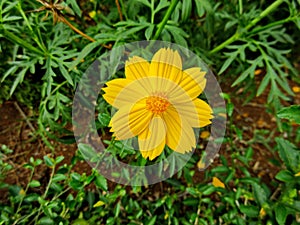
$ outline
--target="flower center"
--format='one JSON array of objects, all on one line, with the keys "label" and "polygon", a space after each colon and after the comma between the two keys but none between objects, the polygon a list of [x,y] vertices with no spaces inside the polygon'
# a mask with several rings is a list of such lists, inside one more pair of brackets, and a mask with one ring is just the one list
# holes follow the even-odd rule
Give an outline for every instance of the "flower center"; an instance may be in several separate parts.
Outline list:
[{"label": "flower center", "polygon": [[160,114],[166,111],[168,107],[170,104],[170,102],[165,98],[157,96],[149,96],[146,100],[146,109],[150,111],[155,114]]}]

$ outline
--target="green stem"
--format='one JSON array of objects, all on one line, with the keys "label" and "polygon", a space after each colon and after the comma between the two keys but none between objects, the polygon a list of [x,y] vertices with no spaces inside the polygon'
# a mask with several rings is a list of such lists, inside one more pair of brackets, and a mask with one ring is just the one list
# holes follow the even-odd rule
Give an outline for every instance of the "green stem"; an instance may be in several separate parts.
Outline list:
[{"label": "green stem", "polygon": [[[247,31],[258,23],[259,21],[270,13],[277,8],[280,4],[284,2],[284,0],[278,0],[274,2],[262,12],[261,13],[258,17],[254,19],[247,25],[243,31]],[[213,54],[219,51],[224,48],[228,45],[240,38],[243,33],[236,32],[235,34],[225,41],[219,45],[209,52],[211,54]]]},{"label": "green stem", "polygon": [[251,21],[245,29],[248,30],[255,25],[263,18],[269,14],[274,10],[282,3],[285,1],[283,0],[278,0],[276,1],[264,10],[259,16],[260,17],[258,17]]},{"label": "green stem", "polygon": [[239,14],[242,15],[243,13],[243,1],[241,0],[239,0]]},{"label": "green stem", "polygon": [[153,40],[157,40],[164,28],[169,18],[175,9],[175,7],[176,7],[179,0],[173,0],[171,3],[171,4],[168,9],[162,21],[158,24],[158,28],[153,38]]},{"label": "green stem", "polygon": [[25,14],[25,13],[22,8],[21,4],[20,0],[17,6],[17,7],[23,18],[32,35],[33,40],[35,41],[40,48],[41,49],[46,53],[47,51],[45,47],[43,46],[39,40],[38,36],[35,33],[28,19]]},{"label": "green stem", "polygon": [[296,16],[294,17],[289,17],[285,19],[277,21],[276,21],[265,26],[256,28],[251,31],[250,34],[250,35],[254,35],[264,30],[266,30],[272,27],[273,27],[284,24],[285,23],[292,21],[297,18],[296,17]]},{"label": "green stem", "polygon": [[[16,211],[15,215],[18,215],[19,211],[20,213],[21,207],[21,206],[26,195],[28,191],[30,182],[31,182],[35,171],[35,167],[34,167],[31,172],[30,176],[29,181],[27,184],[26,189],[25,187],[24,193],[18,205],[17,211]],[[21,218],[20,218],[14,222],[13,225],[17,224],[18,222]]]},{"label": "green stem", "polygon": [[[54,166],[53,164],[52,169],[49,181],[48,180],[48,184],[44,193],[42,197],[44,199],[46,199],[47,195],[51,185],[54,175],[55,175],[56,163],[54,163]],[[34,224],[37,224],[38,219],[41,214],[42,208],[43,205],[41,204],[38,210],[36,217],[35,216]]]},{"label": "green stem", "polygon": [[151,0],[151,24],[154,24],[154,18],[155,14],[154,5],[154,0]]},{"label": "green stem", "polygon": [[36,53],[41,56],[45,56],[45,53],[30,44],[23,39],[20,38],[9,31],[8,31],[5,29],[3,29],[3,31],[4,37],[16,44],[17,44],[31,51],[32,52]]}]

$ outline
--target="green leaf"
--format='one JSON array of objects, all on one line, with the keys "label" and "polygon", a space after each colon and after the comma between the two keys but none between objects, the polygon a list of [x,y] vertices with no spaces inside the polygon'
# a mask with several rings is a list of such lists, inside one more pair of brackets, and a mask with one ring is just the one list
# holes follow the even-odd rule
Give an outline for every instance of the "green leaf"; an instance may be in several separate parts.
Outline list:
[{"label": "green leaf", "polygon": [[198,16],[200,17],[204,16],[205,13],[211,13],[213,9],[212,4],[211,6],[212,2],[208,0],[195,0],[197,12]]},{"label": "green leaf", "polygon": [[49,217],[42,217],[38,222],[38,224],[43,225],[53,225],[56,223]]},{"label": "green leaf", "polygon": [[50,186],[50,188],[54,190],[55,192],[59,193],[63,190],[63,186],[55,182],[52,182]]},{"label": "green leaf", "polygon": [[298,150],[297,150],[296,146],[287,140],[283,139],[284,138],[277,137],[275,140],[278,146],[279,151],[279,155],[282,160],[288,169],[292,170],[295,173],[300,172],[298,171],[300,168],[300,151]]},{"label": "green leaf", "polygon": [[151,5],[149,1],[145,0],[137,0],[137,2],[139,2],[150,8],[151,8]]},{"label": "green leaf", "polygon": [[82,51],[80,53],[76,59],[76,60],[73,61],[70,66],[69,71],[73,70],[86,56],[97,47],[99,47],[99,46],[101,42],[99,41],[95,41],[97,42],[93,42],[84,47]]},{"label": "green leaf", "polygon": [[291,121],[295,121],[298,124],[300,124],[300,105],[291,105],[293,106],[286,107],[281,109],[277,114],[278,117],[280,118],[287,119]]},{"label": "green leaf", "polygon": [[182,2],[182,21],[185,21],[190,17],[192,8],[192,0],[185,0],[183,1]]},{"label": "green leaf", "polygon": [[63,161],[64,160],[64,156],[58,156],[55,160],[56,165],[57,164]]},{"label": "green leaf", "polygon": [[21,71],[19,72],[11,88],[10,92],[10,96],[12,96],[12,94],[13,94],[15,90],[18,85],[18,84],[22,83],[23,80],[26,73],[28,69],[28,67],[26,67]]},{"label": "green leaf", "polygon": [[173,37],[175,42],[178,44],[184,46],[182,47],[187,47],[188,45],[186,40],[184,39],[188,37],[188,35],[185,31],[180,28],[176,26],[166,24],[165,28],[170,34],[171,32],[172,37]]},{"label": "green leaf", "polygon": [[51,157],[50,159],[47,155],[43,157],[46,165],[49,167],[52,167],[54,165],[54,161]]},{"label": "green leaf", "polygon": [[100,188],[105,191],[107,191],[108,187],[107,185],[107,181],[105,177],[99,174],[97,174],[96,177],[95,181],[95,185],[99,188]]},{"label": "green leaf", "polygon": [[191,197],[184,199],[183,203],[184,205],[193,206],[198,206],[199,202],[199,199],[198,198],[194,198]]},{"label": "green leaf", "polygon": [[269,71],[265,76],[261,82],[260,86],[258,88],[257,92],[257,96],[260,96],[266,88],[270,81],[270,78]]},{"label": "green leaf", "polygon": [[292,181],[294,178],[293,174],[289,171],[287,170],[283,170],[281,171],[278,173],[277,173],[275,177],[276,179],[287,183]]},{"label": "green leaf", "polygon": [[54,182],[56,182],[64,180],[67,178],[64,174],[55,174],[52,180]]},{"label": "green leaf", "polygon": [[217,188],[213,186],[209,186],[201,193],[204,195],[209,195],[216,191]]},{"label": "green leaf", "polygon": [[80,17],[81,17],[81,11],[76,1],[77,0],[67,0],[67,3],[70,3],[72,8],[72,11],[73,9],[75,13]]},{"label": "green leaf", "polygon": [[41,185],[39,181],[35,180],[33,180],[29,183],[29,187],[35,188],[33,187],[39,187]]},{"label": "green leaf", "polygon": [[39,195],[35,193],[31,193],[33,194],[29,194],[25,196],[24,201],[28,203],[35,202],[33,201],[38,201],[38,199]]},{"label": "green leaf", "polygon": [[284,206],[280,204],[278,204],[275,208],[275,215],[276,221],[277,221],[279,225],[284,225],[286,221],[287,216],[288,214],[286,209],[285,206]]},{"label": "green leaf", "polygon": [[161,10],[162,9],[169,6],[170,4],[171,3],[167,0],[161,0],[157,6],[154,11],[155,14]]},{"label": "green leaf", "polygon": [[240,205],[240,211],[247,216],[253,218],[257,217],[259,214],[259,208],[255,206],[249,205]]},{"label": "green leaf", "polygon": [[230,56],[226,61],[225,61],[220,70],[218,73],[219,75],[223,73],[231,64],[236,58],[238,54],[238,51],[234,51],[236,52],[226,53],[227,56],[231,55]]},{"label": "green leaf", "polygon": [[72,79],[70,75],[69,74],[69,73],[64,66],[65,65],[63,65],[60,63],[58,63],[59,67],[59,69],[61,72],[61,73],[63,76],[68,82],[70,84],[73,86],[74,86],[73,80]]},{"label": "green leaf", "polygon": [[150,40],[153,34],[153,29],[154,31],[155,26],[156,25],[152,24],[146,29],[145,34],[145,36],[147,40]]},{"label": "green leaf", "polygon": [[255,183],[253,183],[252,186],[253,186],[254,196],[257,201],[261,207],[267,200],[267,195],[265,191],[259,184]]},{"label": "green leaf", "polygon": [[152,225],[156,224],[156,220],[157,216],[156,215],[154,216],[148,221],[146,222],[148,223],[144,223],[148,225]]},{"label": "green leaf", "polygon": [[95,151],[93,147],[87,144],[79,143],[78,146],[79,151],[80,151],[84,158],[84,159],[91,160],[93,158],[97,156],[97,152]]}]

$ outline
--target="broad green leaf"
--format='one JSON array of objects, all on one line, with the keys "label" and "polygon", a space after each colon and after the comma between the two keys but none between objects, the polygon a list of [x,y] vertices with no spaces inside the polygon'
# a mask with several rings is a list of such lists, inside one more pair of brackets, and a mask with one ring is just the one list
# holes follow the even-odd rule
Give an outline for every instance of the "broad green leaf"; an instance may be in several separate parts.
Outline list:
[{"label": "broad green leaf", "polygon": [[300,124],[300,105],[291,105],[293,106],[286,107],[281,109],[277,114],[278,117],[280,118],[287,119],[293,121],[294,121],[298,124]]},{"label": "broad green leaf", "polygon": [[288,213],[285,207],[286,206],[284,206],[280,204],[278,204],[275,208],[275,215],[276,221],[277,221],[279,225],[283,225],[285,224]]},{"label": "broad green leaf", "polygon": [[148,222],[144,224],[151,225],[155,225],[156,224],[156,220],[157,216],[155,215],[156,216],[152,216],[152,218],[148,221],[146,221]]},{"label": "broad green leaf", "polygon": [[259,213],[259,208],[257,206],[247,205],[240,205],[240,211],[247,216],[253,218],[258,217]]},{"label": "broad green leaf", "polygon": [[278,173],[277,173],[275,177],[276,179],[287,183],[292,181],[294,178],[293,174],[289,171],[287,170],[283,170],[281,171]]},{"label": "broad green leaf", "polygon": [[55,225],[55,222],[53,221],[54,220],[49,217],[49,216],[45,216],[43,217],[39,220],[37,224],[46,225]]},{"label": "broad green leaf", "polygon": [[199,202],[199,198],[195,198],[189,197],[185,199],[184,198],[183,203],[184,205],[193,206],[198,206]]},{"label": "broad green leaf", "polygon": [[190,17],[192,9],[192,0],[186,0],[182,1],[182,12],[181,10],[182,14],[181,13],[182,17],[181,15],[182,18],[182,21],[185,21]]},{"label": "broad green leaf", "polygon": [[58,156],[55,160],[56,165],[57,164],[63,161],[64,160],[64,156]]},{"label": "broad green leaf", "polygon": [[300,152],[296,147],[296,146],[287,140],[283,139],[284,138],[277,137],[275,140],[278,146],[279,151],[279,155],[282,160],[287,168],[291,170],[295,173],[299,172],[300,168]]},{"label": "broad green leaf", "polygon": [[99,115],[98,113],[98,120],[100,123],[102,127],[106,127],[108,126],[111,119],[111,118],[108,114],[104,113],[100,113]]},{"label": "broad green leaf", "polygon": [[103,175],[97,174],[96,177],[95,181],[95,185],[99,188],[105,191],[107,191],[108,187],[107,185],[107,181],[105,177]]},{"label": "broad green leaf", "polygon": [[35,201],[39,201],[38,200],[39,195],[37,193],[33,193],[31,194],[27,194],[24,199],[25,202],[30,203]]},{"label": "broad green leaf", "polygon": [[62,174],[55,174],[52,180],[54,182],[56,182],[64,180],[67,178],[66,175]]},{"label": "broad green leaf", "polygon": [[78,146],[78,148],[81,153],[85,159],[90,160],[96,156],[97,156],[97,154],[93,147],[87,144],[79,143]]},{"label": "broad green leaf", "polygon": [[35,180],[33,180],[29,183],[29,187],[36,188],[34,187],[39,187],[41,185],[39,181]]},{"label": "broad green leaf", "polygon": [[54,164],[54,159],[50,158],[46,155],[46,156],[43,157],[44,159],[45,164],[49,167],[52,167]]},{"label": "broad green leaf", "polygon": [[259,184],[255,183],[252,184],[253,188],[254,196],[257,201],[261,207],[267,200],[267,195],[265,191]]}]

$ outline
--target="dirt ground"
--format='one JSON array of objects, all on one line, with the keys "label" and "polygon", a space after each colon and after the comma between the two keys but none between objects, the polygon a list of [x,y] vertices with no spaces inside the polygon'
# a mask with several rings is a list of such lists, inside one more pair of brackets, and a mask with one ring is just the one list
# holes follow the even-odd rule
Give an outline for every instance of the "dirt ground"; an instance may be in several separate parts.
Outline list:
[{"label": "dirt ground", "polygon": [[[239,129],[243,130],[243,140],[239,140],[234,134],[233,139],[234,145],[242,149],[248,146],[248,141],[252,139],[258,130],[276,131],[270,138],[270,143],[264,143],[265,140],[258,141],[250,144],[254,151],[253,159],[250,163],[249,172],[255,177],[260,177],[267,184],[271,182],[276,174],[280,169],[280,166],[276,165],[279,159],[275,151],[272,150],[274,142],[274,137],[280,133],[277,132],[277,125],[274,116],[267,112],[266,103],[266,95],[253,98],[247,105],[242,105],[243,99],[238,96],[242,90],[239,88],[233,88],[229,86],[222,87],[224,93],[236,93],[237,97],[232,94],[230,95],[235,107],[233,115],[233,122]],[[2,115],[0,122],[0,145],[7,145],[14,152],[4,157],[4,161],[12,165],[13,169],[6,176],[5,181],[10,184],[17,184],[24,188],[28,182],[30,171],[22,166],[28,162],[30,157],[43,159],[43,155],[51,154],[51,150],[37,137],[33,135],[37,126],[36,121],[32,120],[30,110],[23,106],[13,101],[8,101],[0,105],[0,115]],[[76,152],[77,147],[76,144],[68,145],[52,141],[52,143],[55,147],[55,156],[65,156],[63,163],[69,163]],[[51,171],[44,165],[38,167],[33,179],[39,180],[42,185],[37,191],[42,193],[46,185]],[[75,171],[82,173],[91,174],[91,168],[86,162],[82,161],[75,166]],[[223,145],[218,155],[224,155],[232,164],[231,155],[233,151],[228,143]],[[200,172],[195,168],[194,182],[198,183],[203,182],[204,176],[204,172]],[[0,201],[5,201],[7,198],[7,190],[2,189],[0,192]],[[293,104],[300,104],[300,93],[296,93]],[[212,168],[221,163],[217,157],[209,168]],[[157,193],[153,190],[161,189],[161,184],[154,186],[150,192]],[[109,188],[113,188],[114,184],[110,183]],[[87,188],[94,189],[93,184]],[[297,85],[295,83],[291,83],[292,87]],[[229,127],[226,133],[230,133]],[[288,105],[292,103],[284,103]]]}]

